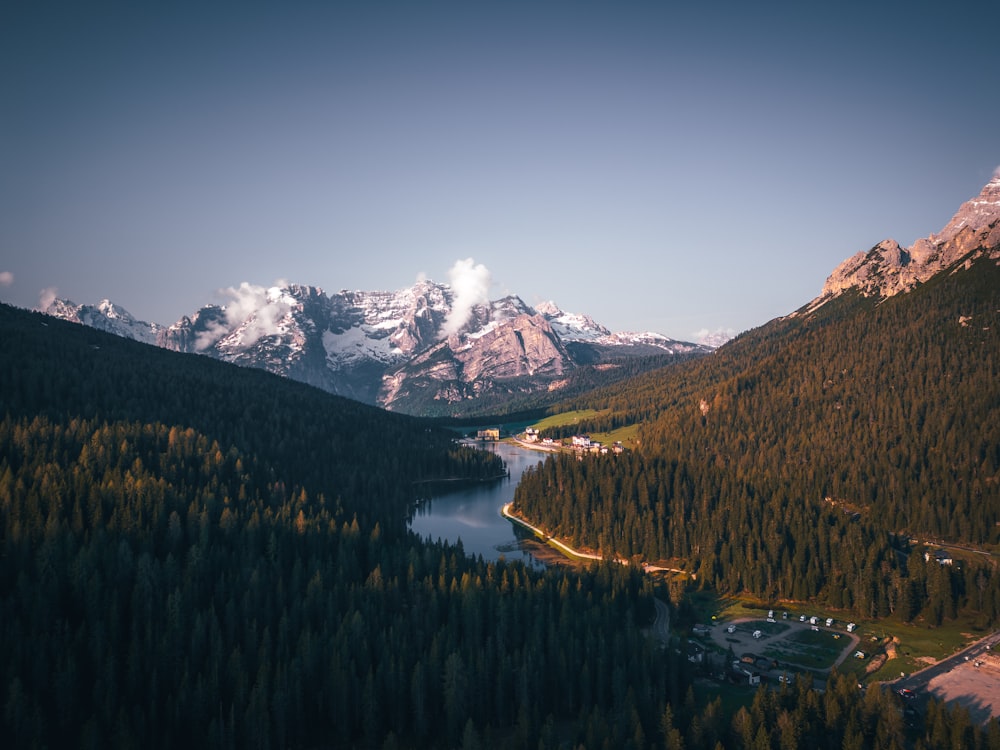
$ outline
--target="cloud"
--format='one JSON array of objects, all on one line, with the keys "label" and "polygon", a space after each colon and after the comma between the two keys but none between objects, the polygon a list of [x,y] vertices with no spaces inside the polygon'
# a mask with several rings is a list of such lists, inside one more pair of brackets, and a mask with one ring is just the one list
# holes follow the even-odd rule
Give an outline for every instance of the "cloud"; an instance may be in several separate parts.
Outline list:
[{"label": "cloud", "polygon": [[277,335],[285,332],[281,322],[293,305],[281,292],[281,285],[286,283],[279,279],[276,286],[268,288],[243,282],[237,287],[230,287],[218,290],[217,294],[229,300],[224,304],[225,314],[225,324],[219,323],[210,324],[209,328],[198,335],[195,345],[196,350],[203,351],[225,336],[239,329],[241,333],[241,343],[245,346],[251,346],[263,337]]},{"label": "cloud", "polygon": [[58,294],[58,288],[51,286],[41,290],[39,294],[39,301],[38,310],[43,312],[47,310],[57,298]]},{"label": "cloud", "polygon": [[194,347],[195,351],[200,352],[204,351],[226,335],[229,331],[226,325],[214,321],[209,323],[207,329],[198,333],[195,339]]},{"label": "cloud", "polygon": [[993,174],[993,179],[1000,179],[1000,165],[999,165],[994,169]]},{"label": "cloud", "polygon": [[12,286],[14,279],[14,274],[8,271],[0,272],[0,286]]},{"label": "cloud", "polygon": [[476,265],[472,258],[456,261],[448,273],[454,297],[451,310],[442,327],[442,336],[446,337],[458,333],[468,321],[475,306],[489,301],[489,290],[492,284],[491,272],[482,264]]}]

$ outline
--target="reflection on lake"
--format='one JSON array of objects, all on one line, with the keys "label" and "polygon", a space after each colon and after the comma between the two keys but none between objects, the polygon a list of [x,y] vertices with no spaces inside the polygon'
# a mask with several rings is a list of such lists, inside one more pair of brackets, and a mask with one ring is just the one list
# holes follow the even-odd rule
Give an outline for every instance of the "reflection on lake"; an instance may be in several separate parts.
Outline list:
[{"label": "reflection on lake", "polygon": [[480,555],[487,560],[496,560],[502,557],[508,560],[521,560],[529,564],[539,564],[523,547],[518,535],[525,533],[500,515],[501,506],[513,500],[515,489],[525,469],[536,465],[545,458],[544,454],[501,443],[486,444],[486,449],[496,452],[504,461],[511,477],[492,483],[467,487],[438,496],[418,506],[411,521],[410,528],[420,536],[435,541],[439,539],[453,543],[460,539],[467,555]]}]

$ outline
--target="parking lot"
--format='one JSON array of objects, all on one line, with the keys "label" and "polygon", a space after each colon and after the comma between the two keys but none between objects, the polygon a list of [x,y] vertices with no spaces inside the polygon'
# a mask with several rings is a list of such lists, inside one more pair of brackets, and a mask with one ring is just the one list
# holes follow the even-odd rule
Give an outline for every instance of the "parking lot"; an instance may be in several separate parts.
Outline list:
[{"label": "parking lot", "polygon": [[767,668],[761,670],[765,678],[777,679],[782,673],[792,674],[806,670],[819,674],[827,673],[831,667],[854,655],[858,650],[859,638],[845,629],[845,623],[836,623],[828,627],[822,619],[815,624],[790,616],[786,620],[779,615],[771,618],[749,617],[741,618],[717,624],[708,629],[708,637],[719,649],[731,649],[738,660],[747,653],[759,657],[759,669],[767,662]]},{"label": "parking lot", "polygon": [[990,717],[1000,717],[1000,656],[995,653],[1000,634],[994,633],[958,653],[904,679],[897,681],[896,688],[913,690],[916,695],[918,704],[922,704],[924,696],[932,696],[946,702],[959,704],[968,709],[974,722],[985,723]]}]

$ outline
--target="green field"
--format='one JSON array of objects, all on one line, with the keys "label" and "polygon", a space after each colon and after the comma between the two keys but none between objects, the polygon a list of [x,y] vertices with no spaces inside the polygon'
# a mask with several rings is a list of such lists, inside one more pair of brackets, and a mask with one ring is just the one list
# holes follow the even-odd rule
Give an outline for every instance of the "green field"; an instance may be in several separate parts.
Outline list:
[{"label": "green field", "polygon": [[552,427],[559,427],[571,424],[577,424],[582,419],[586,419],[598,415],[600,411],[589,409],[583,410],[575,410],[549,416],[537,422],[533,425],[536,429],[541,430]]},{"label": "green field", "polygon": [[610,432],[591,432],[591,438],[605,445],[610,445],[619,440],[624,446],[628,447],[633,444],[639,430],[639,424],[622,427]]},{"label": "green field", "polygon": [[[540,431],[549,428],[577,424],[582,420],[599,415],[600,411],[590,409],[565,412],[547,417],[531,425],[529,425]],[[627,447],[633,444],[639,429],[639,424],[633,424],[608,432],[589,432],[591,438],[605,445],[610,445],[618,440]]]}]

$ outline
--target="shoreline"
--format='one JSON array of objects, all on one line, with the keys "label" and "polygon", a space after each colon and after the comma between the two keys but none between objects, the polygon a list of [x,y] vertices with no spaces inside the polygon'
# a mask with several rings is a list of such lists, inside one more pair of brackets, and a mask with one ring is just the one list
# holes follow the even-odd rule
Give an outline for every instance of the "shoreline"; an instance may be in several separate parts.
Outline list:
[{"label": "shoreline", "polygon": [[[609,558],[599,554],[582,551],[574,548],[545,531],[511,512],[512,502],[508,502],[501,507],[501,515],[505,518],[522,526],[530,531],[538,537],[545,543],[555,547],[568,557],[580,561],[586,560],[615,562],[621,565],[631,565],[630,561],[621,557]],[[682,574],[696,580],[696,574],[678,568],[656,565],[651,563],[643,562],[640,566],[642,571],[646,573],[657,572],[670,572]]]},{"label": "shoreline", "polygon": [[[583,552],[575,549],[527,521],[511,513],[512,502],[508,502],[501,507],[501,515],[506,518],[526,528],[540,538],[547,544],[550,544],[558,548],[569,557],[584,560],[591,560],[600,561],[606,559],[602,556],[592,553]],[[627,564],[627,561],[617,560],[621,564]]]}]

